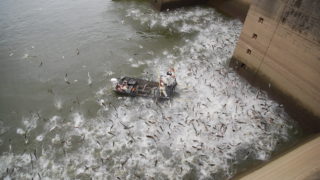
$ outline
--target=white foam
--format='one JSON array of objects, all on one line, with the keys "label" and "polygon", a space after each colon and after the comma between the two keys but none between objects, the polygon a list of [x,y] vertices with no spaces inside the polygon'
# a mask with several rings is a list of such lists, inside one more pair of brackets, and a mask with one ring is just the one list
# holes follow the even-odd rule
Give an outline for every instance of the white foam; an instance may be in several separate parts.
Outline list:
[{"label": "white foam", "polygon": [[18,128],[16,132],[17,134],[24,135],[25,133],[25,131],[23,129],[19,128]]},{"label": "white foam", "polygon": [[61,143],[61,139],[59,134],[56,134],[54,138],[53,137],[51,141],[52,143],[53,144],[60,144]]},{"label": "white foam", "polygon": [[115,78],[111,78],[110,81],[114,83],[117,83],[119,81]]},{"label": "white foam", "polygon": [[83,115],[77,112],[72,114],[72,118],[74,123],[74,127],[81,127],[84,123],[84,119]]},{"label": "white foam", "polygon": [[10,128],[6,126],[3,121],[0,121],[0,135],[5,134],[9,129]]},{"label": "white foam", "polygon": [[102,88],[98,91],[97,91],[96,95],[98,95],[100,97],[104,95],[104,90],[105,92],[106,88]]},{"label": "white foam", "polygon": [[29,131],[36,128],[37,127],[37,123],[40,117],[39,118],[39,113],[33,113],[29,116],[26,116],[22,117],[22,122],[26,129]]},{"label": "white foam", "polygon": [[42,142],[44,137],[43,135],[38,135],[36,138],[37,141]]},{"label": "white foam", "polygon": [[4,180],[11,180],[11,177],[8,175],[4,177]]},{"label": "white foam", "polygon": [[29,56],[29,54],[24,54],[22,58],[23,59],[27,59]]},{"label": "white foam", "polygon": [[114,72],[112,71],[106,71],[104,76],[110,76],[114,74]]},{"label": "white foam", "polygon": [[141,65],[137,64],[134,63],[130,65],[133,66],[131,67],[137,68]]}]

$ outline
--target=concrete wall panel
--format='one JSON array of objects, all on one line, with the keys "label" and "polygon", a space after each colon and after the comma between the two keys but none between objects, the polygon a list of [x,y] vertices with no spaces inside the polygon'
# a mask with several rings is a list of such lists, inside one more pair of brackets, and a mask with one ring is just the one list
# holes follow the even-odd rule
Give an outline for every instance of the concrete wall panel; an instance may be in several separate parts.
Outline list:
[{"label": "concrete wall panel", "polygon": [[[320,37],[320,20],[318,20],[320,12],[320,1],[314,0],[255,0],[251,6],[249,11],[238,43],[234,53],[234,58],[246,64],[252,70],[261,76],[267,77],[273,86],[275,86],[280,90],[290,96],[311,112],[320,117]],[[246,52],[249,47],[251,51],[251,55]],[[253,33],[257,34],[257,38],[252,38]],[[262,18],[263,22],[258,20]]]}]

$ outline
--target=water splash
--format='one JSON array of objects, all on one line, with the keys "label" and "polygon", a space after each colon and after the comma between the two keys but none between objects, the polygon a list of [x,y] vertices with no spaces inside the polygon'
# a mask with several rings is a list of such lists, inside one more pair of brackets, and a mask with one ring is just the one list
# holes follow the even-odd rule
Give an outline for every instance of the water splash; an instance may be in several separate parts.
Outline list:
[{"label": "water splash", "polygon": [[89,72],[88,73],[88,85],[91,86],[92,84],[92,79]]},{"label": "water splash", "polygon": [[[173,67],[177,70],[178,93],[172,101],[157,103],[150,99],[120,97],[115,103],[107,100],[104,93],[113,87],[100,88],[95,94],[97,104],[101,106],[96,118],[87,118],[80,112],[70,112],[66,117],[54,116],[44,123],[44,131],[34,138],[42,144],[37,157],[27,152],[19,154],[10,153],[2,154],[0,158],[0,177],[10,177],[14,179],[28,178],[51,179],[64,177],[72,179],[82,178],[105,179],[169,179],[181,179],[185,177],[192,177],[196,179],[206,179],[210,178],[225,179],[231,178],[237,171],[235,166],[250,159],[267,160],[276,147],[278,143],[290,140],[287,132],[294,127],[292,121],[286,114],[283,108],[268,98],[266,93],[252,87],[226,65],[231,56],[240,33],[242,25],[239,21],[226,19],[212,9],[198,8],[171,11],[166,13],[156,13],[139,9],[134,6],[126,9],[126,21],[136,21],[143,27],[147,27],[149,31],[172,35],[180,35],[183,43],[172,50],[163,50],[159,56],[152,51],[148,52],[154,57],[146,63],[148,72],[166,71],[168,67]],[[26,129],[31,133],[37,126],[37,116],[23,119],[24,127],[20,133]],[[91,78],[88,72],[88,80]]]},{"label": "water splash", "polygon": [[56,109],[61,110],[63,105],[63,103],[61,99],[60,98],[56,98],[54,101],[54,105]]}]

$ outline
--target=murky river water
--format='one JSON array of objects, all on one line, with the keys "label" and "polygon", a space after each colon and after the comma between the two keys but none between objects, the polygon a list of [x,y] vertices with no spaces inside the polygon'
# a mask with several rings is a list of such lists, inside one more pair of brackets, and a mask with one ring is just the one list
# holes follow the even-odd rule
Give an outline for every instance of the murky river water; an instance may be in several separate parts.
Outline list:
[{"label": "murky river water", "polygon": [[[198,7],[160,13],[152,10],[146,1],[77,0],[79,1],[57,0],[1,0],[0,5],[0,179],[172,179],[227,179],[251,165],[269,159],[274,151],[296,140],[301,134],[299,128],[288,116],[280,105],[269,99],[265,93],[252,87],[227,66],[241,31],[242,25],[240,21],[227,18],[210,8]],[[170,102],[155,103],[152,99],[118,97],[112,91],[113,84],[109,79],[126,75],[154,80],[169,67],[174,67],[177,72],[178,89],[176,97]]]}]

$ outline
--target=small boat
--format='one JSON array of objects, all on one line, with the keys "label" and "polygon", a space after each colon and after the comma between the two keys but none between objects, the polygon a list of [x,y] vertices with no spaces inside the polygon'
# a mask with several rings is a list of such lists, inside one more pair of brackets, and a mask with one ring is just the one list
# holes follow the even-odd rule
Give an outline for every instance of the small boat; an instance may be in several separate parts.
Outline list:
[{"label": "small boat", "polygon": [[137,96],[153,98],[167,100],[165,99],[170,99],[173,97],[177,83],[174,81],[171,86],[165,85],[166,96],[162,93],[160,93],[160,91],[159,82],[149,81],[137,78],[128,77],[124,77],[119,79],[113,91],[120,95],[129,96],[133,96],[133,97]]}]

